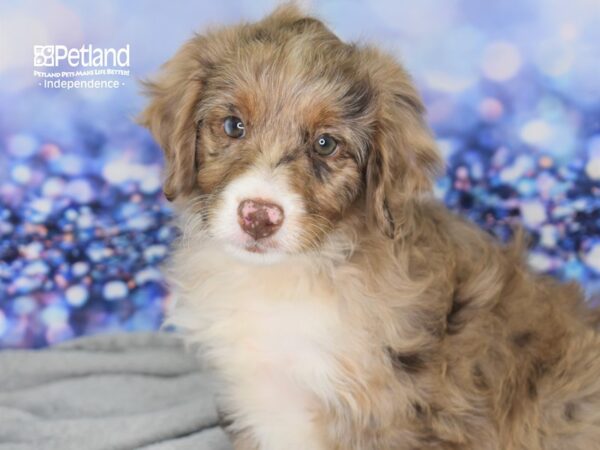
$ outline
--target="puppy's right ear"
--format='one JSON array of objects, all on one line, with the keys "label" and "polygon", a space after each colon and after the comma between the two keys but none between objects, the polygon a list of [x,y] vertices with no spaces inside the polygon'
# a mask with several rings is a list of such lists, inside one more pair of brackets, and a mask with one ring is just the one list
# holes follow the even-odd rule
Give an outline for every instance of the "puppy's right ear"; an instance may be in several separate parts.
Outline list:
[{"label": "puppy's right ear", "polygon": [[417,226],[412,213],[414,205],[420,198],[431,195],[435,177],[441,173],[444,165],[434,139],[424,119],[425,108],[417,91],[409,76],[401,66],[390,56],[372,48],[364,48],[361,53],[363,60],[378,91],[378,109],[374,137],[366,168],[366,180],[367,208],[370,218],[384,234],[393,239],[400,234]]},{"label": "puppy's right ear", "polygon": [[150,98],[150,103],[138,118],[138,122],[149,129],[155,139],[164,151],[166,163],[166,173],[163,190],[165,195],[170,202],[178,196],[190,194],[196,187],[196,136],[198,127],[196,115],[204,86],[209,75],[216,62],[223,42],[216,36],[196,36],[189,41],[167,62],[163,66],[157,79],[143,82],[145,93]]}]

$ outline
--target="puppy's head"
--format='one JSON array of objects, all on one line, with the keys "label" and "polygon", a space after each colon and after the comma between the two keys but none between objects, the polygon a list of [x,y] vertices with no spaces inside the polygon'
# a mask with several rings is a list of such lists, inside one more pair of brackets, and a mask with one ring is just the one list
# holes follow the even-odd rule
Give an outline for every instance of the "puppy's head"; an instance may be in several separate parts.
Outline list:
[{"label": "puppy's head", "polygon": [[431,178],[441,162],[422,117],[423,105],[407,74],[393,59],[371,48],[345,44],[319,21],[304,15],[293,6],[284,6],[258,23],[225,28],[190,39],[166,65],[158,79],[145,84],[151,101],[141,118],[164,150],[167,164],[164,194],[197,219],[198,233],[247,258],[262,260],[318,249],[331,233],[349,221],[392,240],[403,225],[408,203],[431,189]]}]

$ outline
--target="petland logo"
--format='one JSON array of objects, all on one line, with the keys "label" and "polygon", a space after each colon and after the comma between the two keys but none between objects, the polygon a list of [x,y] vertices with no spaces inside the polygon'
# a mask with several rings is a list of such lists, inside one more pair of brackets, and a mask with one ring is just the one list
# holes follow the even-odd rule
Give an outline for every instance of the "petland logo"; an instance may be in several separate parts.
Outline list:
[{"label": "petland logo", "polygon": [[129,43],[124,47],[119,49],[111,48],[95,48],[91,45],[82,45],[81,48],[69,48],[63,45],[34,45],[34,67],[58,67],[60,63],[66,61],[70,67],[105,67],[109,66],[118,67],[129,67],[130,49]]},{"label": "petland logo", "polygon": [[[70,48],[64,45],[33,45],[33,65],[36,69],[33,73],[35,77],[44,78],[38,85],[47,88],[73,89],[78,88],[117,88],[125,84],[113,77],[129,77],[130,49],[129,43],[121,48],[96,48],[90,44],[75,48]],[[51,70],[59,67],[63,68],[56,71]],[[105,77],[112,77],[112,79],[105,79]],[[88,79],[92,76],[96,79]],[[46,67],[46,71],[41,70]]]}]

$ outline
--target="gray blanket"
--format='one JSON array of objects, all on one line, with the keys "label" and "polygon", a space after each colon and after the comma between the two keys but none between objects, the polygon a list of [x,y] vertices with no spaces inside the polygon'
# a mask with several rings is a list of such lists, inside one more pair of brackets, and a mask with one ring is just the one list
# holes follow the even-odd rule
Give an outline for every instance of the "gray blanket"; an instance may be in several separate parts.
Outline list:
[{"label": "gray blanket", "polygon": [[104,335],[79,339],[41,351],[0,351],[0,450],[102,450],[133,449],[156,450],[227,450],[232,448],[219,425],[214,400],[215,384],[208,372],[183,348],[178,339],[165,333]]}]

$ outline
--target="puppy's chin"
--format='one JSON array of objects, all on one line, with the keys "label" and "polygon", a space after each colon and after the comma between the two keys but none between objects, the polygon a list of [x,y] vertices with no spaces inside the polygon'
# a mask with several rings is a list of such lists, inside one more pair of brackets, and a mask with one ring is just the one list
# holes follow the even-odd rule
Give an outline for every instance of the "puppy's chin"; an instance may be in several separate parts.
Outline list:
[{"label": "puppy's chin", "polygon": [[225,251],[239,261],[244,263],[264,266],[277,264],[285,259],[287,255],[284,251],[273,249],[246,248],[230,243],[225,243],[224,246]]}]

